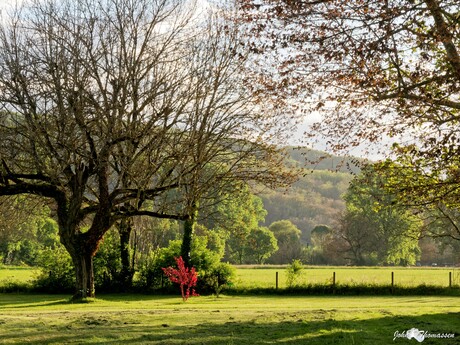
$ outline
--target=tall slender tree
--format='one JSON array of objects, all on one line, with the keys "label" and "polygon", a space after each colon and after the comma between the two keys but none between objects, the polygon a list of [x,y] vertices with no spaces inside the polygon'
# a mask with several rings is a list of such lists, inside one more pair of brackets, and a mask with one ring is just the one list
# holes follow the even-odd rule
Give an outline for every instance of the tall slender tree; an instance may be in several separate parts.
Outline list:
[{"label": "tall slender tree", "polygon": [[[92,259],[104,234],[117,220],[141,214],[182,219],[178,214],[168,215],[145,206],[146,201],[169,189],[177,186],[178,182],[172,171],[176,154],[171,151],[173,133],[169,130],[177,125],[181,109],[188,100],[181,92],[187,79],[179,67],[186,56],[184,39],[190,14],[178,1],[93,1],[78,2],[64,1],[34,1],[27,3],[3,22],[0,31],[0,102],[2,109],[0,117],[0,194],[5,195],[28,193],[51,199],[56,205],[60,239],[73,259],[76,272],[76,297],[95,296]],[[83,232],[82,225],[87,225],[88,230]],[[128,186],[125,182],[126,178],[132,182]]]},{"label": "tall slender tree", "polygon": [[176,197],[182,211],[187,217],[184,222],[184,234],[181,254],[186,264],[190,264],[191,242],[200,211],[205,213],[212,209],[212,205],[224,201],[230,194],[234,198],[245,189],[245,184],[250,182],[269,187],[287,186],[296,179],[297,173],[293,170],[285,169],[283,152],[275,145],[285,134],[284,117],[278,113],[270,111],[257,104],[244,82],[243,68],[247,61],[247,52],[240,47],[240,29],[233,23],[228,21],[223,13],[217,11],[204,25],[208,28],[189,42],[192,52],[186,68],[193,84],[193,89],[189,91],[191,99],[183,111],[188,115],[183,120],[180,141],[177,148],[186,154],[176,168],[182,182]]}]

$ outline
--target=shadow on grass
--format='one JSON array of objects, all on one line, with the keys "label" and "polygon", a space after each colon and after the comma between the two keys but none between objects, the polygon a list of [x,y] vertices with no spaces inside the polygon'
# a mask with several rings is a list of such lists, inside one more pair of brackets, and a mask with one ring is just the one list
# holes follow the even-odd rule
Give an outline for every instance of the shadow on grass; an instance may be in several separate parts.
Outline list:
[{"label": "shadow on grass", "polygon": [[309,295],[317,295],[360,296],[416,296],[420,295],[427,296],[460,296],[460,289],[457,287],[452,288],[432,285],[421,285],[410,287],[373,284],[337,284],[334,286],[330,284],[309,284],[288,288],[235,288],[235,287],[225,290],[225,294],[230,295]]},{"label": "shadow on grass", "polygon": [[[396,331],[402,332],[414,328],[434,334],[441,333],[454,334],[455,338],[445,339],[425,339],[424,344],[442,344],[447,345],[460,344],[460,313],[445,313],[416,316],[398,316],[394,315],[377,318],[341,321],[334,320],[330,313],[319,310],[313,316],[313,320],[305,320],[297,313],[285,314],[277,320],[264,320],[264,316],[245,322],[240,322],[231,318],[225,323],[205,323],[190,327],[181,326],[180,321],[175,324],[165,324],[152,326],[134,322],[115,322],[100,318],[74,320],[65,325],[46,328],[43,324],[43,332],[49,331],[49,337],[37,330],[27,334],[28,339],[41,338],[40,344],[82,344],[91,342],[93,344],[181,344],[198,345],[227,344],[250,345],[275,344],[311,344],[315,345],[367,344],[377,345],[396,344],[416,344],[415,339],[399,338],[393,339]],[[12,335],[0,335],[0,343],[35,343],[25,341],[22,333]]]},{"label": "shadow on grass", "polygon": [[30,308],[36,306],[54,305],[63,304],[68,304],[70,300],[71,296],[67,295],[33,294],[27,293],[9,293],[5,294],[0,294],[0,309],[4,307],[13,308]]}]

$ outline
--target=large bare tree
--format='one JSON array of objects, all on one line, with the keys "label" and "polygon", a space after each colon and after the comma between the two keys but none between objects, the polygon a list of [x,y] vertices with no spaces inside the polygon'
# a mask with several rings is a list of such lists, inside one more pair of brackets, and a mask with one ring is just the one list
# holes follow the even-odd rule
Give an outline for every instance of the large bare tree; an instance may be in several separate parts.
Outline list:
[{"label": "large bare tree", "polygon": [[93,257],[106,231],[118,221],[121,231],[129,232],[129,219],[137,215],[184,220],[186,232],[184,250],[186,254],[199,204],[206,196],[217,195],[221,189],[239,185],[235,181],[257,181],[273,184],[291,176],[279,171],[281,160],[275,157],[276,148],[263,142],[272,140],[279,132],[274,129],[279,123],[272,113],[262,113],[262,106],[252,107],[244,89],[239,84],[237,68],[244,57],[232,48],[232,29],[217,19],[212,26],[196,20],[196,8],[179,0],[137,0],[133,1],[93,0],[74,2],[70,0],[35,0],[28,2],[4,22],[0,31],[0,102],[2,109],[0,117],[0,195],[32,194],[53,200],[56,208],[61,241],[71,256],[76,270],[77,297],[94,296]]},{"label": "large bare tree", "polygon": [[105,232],[119,219],[139,214],[148,214],[160,217],[181,217],[176,215],[168,215],[143,208],[144,202],[177,185],[177,179],[172,173],[175,158],[171,148],[169,129],[176,125],[181,109],[187,102],[187,97],[181,93],[186,77],[180,67],[186,55],[184,46],[188,20],[190,16],[178,1],[95,1],[77,2],[65,1],[34,1],[27,3],[4,23],[0,32],[0,101],[2,108],[0,123],[0,156],[2,163],[0,174],[0,194],[7,195],[26,193],[38,195],[55,200],[61,241],[71,255],[76,271],[78,296],[94,296],[92,259]]}]

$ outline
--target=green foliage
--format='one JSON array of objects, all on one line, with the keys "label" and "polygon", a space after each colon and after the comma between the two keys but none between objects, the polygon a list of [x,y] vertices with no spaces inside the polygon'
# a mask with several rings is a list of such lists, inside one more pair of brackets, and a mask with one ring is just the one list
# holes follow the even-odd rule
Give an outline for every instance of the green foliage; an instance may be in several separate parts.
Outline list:
[{"label": "green foliage", "polygon": [[33,198],[29,197],[19,196],[20,197],[0,198],[0,257],[4,264],[17,265],[21,264],[32,265],[36,265],[36,259],[40,250],[44,248],[53,248],[58,241],[57,234],[57,223],[49,217],[50,212],[49,208],[40,204]]},{"label": "green foliage", "polygon": [[291,288],[297,285],[303,269],[303,266],[300,260],[293,260],[286,270],[287,274],[286,284],[288,288]]},{"label": "green foliage", "polygon": [[[156,289],[169,285],[164,278],[162,268],[167,267],[174,266],[176,262],[175,259],[180,256],[182,242],[179,240],[174,240],[170,242],[168,247],[158,249],[157,251],[152,252],[146,257],[141,258],[139,265],[139,284],[141,288]],[[198,273],[198,283],[201,284],[200,279],[201,276],[209,276],[212,270],[219,262],[221,258],[220,251],[214,251],[208,248],[208,239],[204,236],[195,236],[192,244],[191,263]]]},{"label": "green foliage", "polygon": [[346,211],[342,219],[339,236],[346,239],[350,256],[352,263],[359,265],[368,264],[377,264],[414,265],[420,253],[418,245],[422,224],[421,220],[408,209],[397,204],[395,195],[387,192],[383,187],[386,181],[383,177],[377,174],[373,166],[368,166],[362,173],[353,180],[348,191],[344,197],[347,207]]},{"label": "green foliage", "polygon": [[118,291],[121,287],[119,278],[121,270],[120,245],[120,241],[118,233],[115,229],[110,229],[104,236],[103,242],[100,246],[98,251],[93,260],[95,285],[98,290],[109,291]]},{"label": "green foliage", "polygon": [[227,236],[226,232],[222,229],[213,230],[207,229],[204,225],[200,224],[196,224],[195,230],[197,236],[201,237],[205,237],[207,240],[206,246],[211,252],[216,253],[219,258],[223,257],[225,253],[225,247]]},{"label": "green foliage", "polygon": [[278,247],[279,247],[278,251],[273,254],[270,259],[270,263],[278,264],[282,264],[287,263],[293,260],[301,258],[302,254],[302,245],[300,241],[301,232],[291,221],[287,220],[281,220],[271,224],[269,227],[270,231],[272,231],[277,240]]},{"label": "green foliage", "polygon": [[[460,215],[458,211],[460,204],[460,196],[458,192],[458,178],[460,163],[457,154],[452,155],[451,148],[442,147],[448,151],[442,153],[443,158],[436,157],[426,158],[416,157],[418,149],[414,147],[400,147],[396,145],[395,147],[399,155],[397,161],[387,160],[376,165],[378,172],[385,177],[385,190],[395,195],[399,204],[410,205],[412,209],[421,214],[426,219],[424,231],[424,235],[436,238],[448,238],[451,246],[460,239]],[[439,164],[440,161],[444,163],[436,169],[431,168],[431,164]]]},{"label": "green foliage", "polygon": [[138,267],[138,279],[136,283],[137,286],[142,289],[151,289],[161,287],[163,287],[163,276],[161,273],[161,267],[159,267],[157,263],[158,255],[158,250],[152,250],[140,256],[137,263]]},{"label": "green foliage", "polygon": [[318,225],[314,227],[311,232],[313,238],[315,236],[319,237],[323,237],[331,233],[332,231],[330,227],[326,225]]},{"label": "green foliage", "polygon": [[224,233],[226,238],[226,259],[234,263],[244,263],[247,259],[246,253],[248,237],[250,233],[259,227],[259,223],[263,222],[267,213],[264,207],[262,200],[258,197],[251,194],[248,187],[246,186],[236,194],[227,198],[217,205],[215,212],[209,211],[216,214],[205,223],[209,229],[213,229],[212,232],[220,233],[222,239]]},{"label": "green foliage", "polygon": [[233,281],[236,276],[236,270],[231,264],[219,262],[214,265],[209,269],[201,276],[199,281],[203,282],[202,283],[202,291],[209,289],[218,297],[222,290],[225,288],[233,285]]},{"label": "green foliage", "polygon": [[59,239],[58,230],[58,226],[57,222],[53,219],[48,217],[41,217],[36,220],[37,224],[37,241],[43,246],[47,248],[55,248],[60,243]]},{"label": "green foliage", "polygon": [[269,229],[265,227],[259,227],[252,230],[247,237],[247,243],[245,248],[245,252],[250,262],[254,262],[258,264],[262,264],[274,253],[278,250],[277,240],[273,232]]},{"label": "green foliage", "polygon": [[34,283],[34,286],[40,291],[45,291],[49,293],[64,293],[73,291],[75,287],[75,277],[73,265],[70,256],[63,246],[59,245],[52,249],[50,248],[45,249],[40,252],[37,261],[38,261],[38,265],[41,269],[41,273]]},{"label": "green foliage", "polygon": [[[75,286],[75,274],[71,257],[60,243],[56,242],[57,238],[57,226],[54,221],[43,223],[42,239],[44,243],[48,243],[52,246],[39,251],[36,264],[41,269],[41,273],[34,284],[38,290],[56,293],[69,292],[73,290]],[[121,270],[119,243],[118,234],[114,229],[107,232],[93,261],[95,285],[98,290],[107,291],[115,291],[120,290],[119,281],[118,277]]]}]

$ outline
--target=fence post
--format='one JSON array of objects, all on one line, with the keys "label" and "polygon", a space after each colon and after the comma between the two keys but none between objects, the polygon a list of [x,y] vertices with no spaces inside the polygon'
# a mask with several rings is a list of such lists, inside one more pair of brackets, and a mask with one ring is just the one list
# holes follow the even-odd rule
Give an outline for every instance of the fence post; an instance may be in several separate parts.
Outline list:
[{"label": "fence post", "polygon": [[332,280],[333,293],[335,294],[336,277],[336,272],[334,270]]},{"label": "fence post", "polygon": [[391,292],[393,295],[394,291],[394,273],[392,270],[391,275]]},{"label": "fence post", "polygon": [[449,272],[449,288],[452,288],[452,272]]},{"label": "fence post", "polygon": [[279,281],[278,278],[279,278],[278,271],[276,273],[276,290],[278,290],[278,285],[279,287],[278,282]]}]

